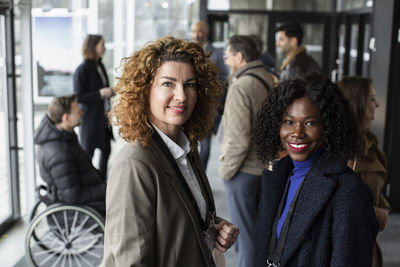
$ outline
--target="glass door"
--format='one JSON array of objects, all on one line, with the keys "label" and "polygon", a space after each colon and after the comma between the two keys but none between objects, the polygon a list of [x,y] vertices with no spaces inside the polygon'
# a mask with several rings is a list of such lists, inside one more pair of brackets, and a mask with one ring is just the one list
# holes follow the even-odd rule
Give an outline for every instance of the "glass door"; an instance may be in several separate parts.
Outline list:
[{"label": "glass door", "polygon": [[337,31],[338,41],[337,60],[336,58],[337,70],[337,75],[336,79],[339,80],[344,76],[350,76],[352,75],[368,77],[370,74],[370,46],[374,48],[374,44],[370,40],[371,36],[370,15],[368,14],[347,14],[339,17],[339,21]]},{"label": "glass door", "polygon": [[0,13],[0,225],[2,225],[12,216],[11,185],[10,173],[9,142],[8,134],[9,132],[7,97],[7,73],[6,50],[5,16]]}]

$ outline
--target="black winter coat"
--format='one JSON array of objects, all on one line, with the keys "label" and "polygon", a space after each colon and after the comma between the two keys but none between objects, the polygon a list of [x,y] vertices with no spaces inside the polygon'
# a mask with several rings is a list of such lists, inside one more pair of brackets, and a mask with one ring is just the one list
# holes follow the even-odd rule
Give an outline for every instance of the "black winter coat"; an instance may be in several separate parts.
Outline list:
[{"label": "black winter coat", "polygon": [[108,126],[108,122],[106,114],[105,106],[109,106],[109,99],[103,99],[100,94],[99,89],[109,86],[107,75],[105,75],[106,80],[106,85],[104,85],[97,68],[98,63],[104,74],[107,74],[101,61],[97,62],[93,60],[84,60],[77,68],[74,73],[73,78],[74,91],[77,96],[80,106],[83,112],[83,116],[81,118],[81,122],[79,136],[82,147],[87,151],[94,150],[94,148],[104,148],[112,136],[111,128]]},{"label": "black winter coat", "polygon": [[[347,165],[346,161],[331,157],[324,151],[315,161],[305,177],[304,183],[297,200],[281,258],[281,266],[308,267],[336,266],[341,267],[364,267],[371,266],[372,260],[373,248],[378,230],[378,223],[372,205],[372,197],[369,189]],[[261,197],[256,225],[256,267],[266,266],[275,215],[284,190],[285,184],[293,167],[292,161],[288,156],[274,164],[273,172],[264,170],[262,177]]]},{"label": "black winter coat", "polygon": [[34,140],[38,146],[37,157],[39,165],[41,177],[48,185],[56,199],[56,202],[60,202],[70,204],[85,204],[91,206],[103,214],[105,209],[105,200],[106,184],[105,180],[93,166],[87,154],[80,146],[75,132],[70,133],[56,128],[47,115],[42,120],[38,128],[35,133]]}]

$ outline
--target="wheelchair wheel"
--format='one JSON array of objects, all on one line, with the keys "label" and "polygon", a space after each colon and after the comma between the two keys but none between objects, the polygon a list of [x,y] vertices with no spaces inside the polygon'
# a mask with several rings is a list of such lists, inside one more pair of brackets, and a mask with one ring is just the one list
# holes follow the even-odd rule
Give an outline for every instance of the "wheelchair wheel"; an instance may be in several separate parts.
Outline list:
[{"label": "wheelchair wheel", "polygon": [[33,266],[38,266],[42,267],[51,266],[99,266],[103,256],[104,230],[104,220],[99,213],[88,207],[81,207],[70,205],[55,204],[49,207],[33,219],[28,229],[25,241],[26,256],[29,263]]}]

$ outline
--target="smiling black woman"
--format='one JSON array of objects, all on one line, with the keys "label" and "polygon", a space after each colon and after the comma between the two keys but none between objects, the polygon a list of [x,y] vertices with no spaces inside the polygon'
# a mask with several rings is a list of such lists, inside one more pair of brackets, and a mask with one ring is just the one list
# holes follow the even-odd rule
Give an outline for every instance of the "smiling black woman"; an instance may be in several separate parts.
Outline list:
[{"label": "smiling black woman", "polygon": [[256,225],[256,266],[371,266],[373,247],[378,229],[378,224],[372,206],[372,198],[368,188],[347,165],[347,159],[360,148],[357,139],[357,128],[349,105],[335,84],[317,74],[312,74],[303,79],[284,81],[273,88],[259,115],[257,126],[253,138],[259,158],[265,161],[274,161],[278,152],[285,150],[288,155],[282,159],[275,162],[272,171],[263,170],[260,205]]}]

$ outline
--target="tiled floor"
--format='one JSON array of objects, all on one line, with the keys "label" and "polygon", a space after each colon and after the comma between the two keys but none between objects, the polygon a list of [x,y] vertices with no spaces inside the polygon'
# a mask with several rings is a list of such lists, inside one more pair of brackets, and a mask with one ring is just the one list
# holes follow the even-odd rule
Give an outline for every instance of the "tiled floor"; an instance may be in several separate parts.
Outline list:
[{"label": "tiled floor", "polygon": [[[400,214],[391,214],[387,228],[377,237],[381,246],[385,262],[384,267],[400,267]],[[12,267],[24,254],[24,240],[26,229],[26,224],[21,222],[5,235],[0,238],[0,267]],[[214,194],[218,216],[225,218],[229,218],[224,187],[222,180],[218,175],[218,157],[220,153],[221,146],[213,138],[210,160],[207,172]],[[233,248],[225,254],[227,267],[233,267],[237,266],[236,254]],[[121,147],[122,143],[119,143],[114,146],[114,154]],[[112,160],[113,154],[110,159]]]}]

